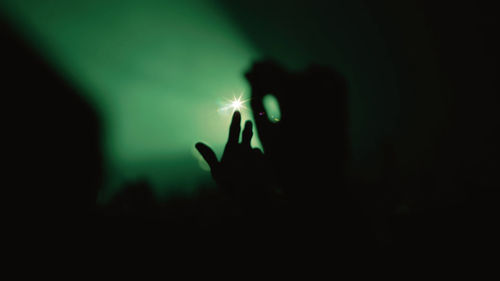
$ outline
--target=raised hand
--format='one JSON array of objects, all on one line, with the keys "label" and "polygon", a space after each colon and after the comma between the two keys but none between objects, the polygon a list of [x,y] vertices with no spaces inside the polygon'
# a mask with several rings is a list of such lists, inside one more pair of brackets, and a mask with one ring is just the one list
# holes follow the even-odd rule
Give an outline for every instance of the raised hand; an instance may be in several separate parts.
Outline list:
[{"label": "raised hand", "polygon": [[215,153],[210,147],[205,144],[200,142],[195,145],[197,149],[210,167],[212,175],[217,184],[225,191],[234,196],[240,197],[260,193],[265,185],[266,175],[263,155],[259,148],[251,148],[251,140],[253,136],[252,122],[248,120],[245,123],[240,143],[239,141],[241,130],[241,114],[238,110],[234,112],[229,130],[228,140],[221,160],[219,161]]}]

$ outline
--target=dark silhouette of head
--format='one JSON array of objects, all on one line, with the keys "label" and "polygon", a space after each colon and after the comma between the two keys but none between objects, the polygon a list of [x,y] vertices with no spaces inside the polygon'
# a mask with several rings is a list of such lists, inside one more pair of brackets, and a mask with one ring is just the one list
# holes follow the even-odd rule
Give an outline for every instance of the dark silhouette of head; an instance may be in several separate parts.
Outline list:
[{"label": "dark silhouette of head", "polygon": [[102,164],[100,142],[100,126],[98,117],[95,111],[81,96],[74,86],[70,85],[40,54],[8,25],[1,21],[0,26],[0,35],[2,43],[1,56],[3,72],[2,92],[7,115],[7,129],[4,135],[8,142],[10,175],[11,179],[10,189],[15,194],[12,200],[18,212],[36,217],[44,217],[54,219],[71,217],[77,215],[84,214],[95,205],[97,195],[102,179]]},{"label": "dark silhouette of head", "polygon": [[[348,155],[347,114],[347,88],[345,80],[336,72],[326,67],[313,65],[301,72],[290,72],[271,61],[262,61],[254,64],[252,68],[246,75],[252,87],[252,97],[251,102],[258,133],[266,154],[272,162],[272,167],[280,177],[287,181],[285,184],[292,195],[303,196],[305,191],[314,193],[327,191],[321,188],[324,184],[338,186],[344,184],[345,170]],[[274,95],[280,104],[281,117],[278,122],[272,122],[267,115],[263,102],[264,97],[269,94]]]}]

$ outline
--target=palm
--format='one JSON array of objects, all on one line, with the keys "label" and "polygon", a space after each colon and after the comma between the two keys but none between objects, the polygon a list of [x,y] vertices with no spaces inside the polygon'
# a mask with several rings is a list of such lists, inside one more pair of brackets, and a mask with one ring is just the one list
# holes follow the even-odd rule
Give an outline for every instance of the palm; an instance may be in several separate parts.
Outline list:
[{"label": "palm", "polygon": [[239,111],[236,111],[233,116],[229,131],[229,137],[222,157],[219,162],[215,153],[210,147],[200,142],[195,145],[197,149],[211,168],[212,175],[217,184],[226,191],[234,195],[240,194],[246,196],[250,193],[254,193],[262,187],[265,176],[263,154],[259,149],[251,147],[251,140],[253,136],[252,121],[246,121],[242,134],[241,143],[239,140],[241,129],[241,115]]}]

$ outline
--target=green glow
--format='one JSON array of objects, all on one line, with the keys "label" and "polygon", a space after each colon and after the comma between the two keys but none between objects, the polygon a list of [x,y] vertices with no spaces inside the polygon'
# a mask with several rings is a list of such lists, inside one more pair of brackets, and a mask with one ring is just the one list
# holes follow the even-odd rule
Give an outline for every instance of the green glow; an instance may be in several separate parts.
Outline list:
[{"label": "green glow", "polygon": [[275,96],[271,94],[269,94],[263,97],[263,104],[265,111],[266,109],[266,114],[268,118],[272,123],[276,123],[280,121],[281,119],[281,113],[279,103]]},{"label": "green glow", "polygon": [[[242,75],[258,55],[255,50],[213,2],[188,0],[163,1],[147,0],[136,1],[130,0],[111,1],[93,0],[53,0],[49,1],[29,0],[4,0],[1,4],[11,18],[31,42],[63,73],[77,85],[100,112],[104,127],[103,143],[105,150],[108,183],[102,198],[108,198],[122,182],[148,177],[155,186],[159,197],[178,187],[190,190],[210,180],[209,173],[200,168],[197,157],[192,153],[194,143],[202,140],[221,152],[226,139],[231,114],[218,114],[219,103],[243,92],[242,98],[247,98],[249,89]],[[244,118],[250,118],[250,113],[243,111]]]}]

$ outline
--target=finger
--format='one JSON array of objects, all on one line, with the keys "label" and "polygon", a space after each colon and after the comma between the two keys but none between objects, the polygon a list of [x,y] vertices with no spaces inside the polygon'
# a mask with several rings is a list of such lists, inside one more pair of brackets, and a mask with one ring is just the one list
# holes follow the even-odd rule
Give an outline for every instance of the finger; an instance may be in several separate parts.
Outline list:
[{"label": "finger", "polygon": [[196,148],[210,167],[212,171],[217,166],[218,162],[216,155],[212,149],[204,143],[198,142],[195,146]]},{"label": "finger", "polygon": [[253,134],[252,123],[249,119],[245,123],[244,129],[242,135],[242,145],[246,147],[250,147]]},{"label": "finger", "polygon": [[237,144],[239,140],[239,137],[241,129],[241,124],[240,126],[241,120],[241,114],[239,111],[235,111],[233,115],[229,131],[228,144],[227,142],[228,145]]}]

